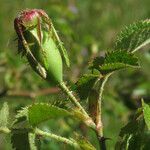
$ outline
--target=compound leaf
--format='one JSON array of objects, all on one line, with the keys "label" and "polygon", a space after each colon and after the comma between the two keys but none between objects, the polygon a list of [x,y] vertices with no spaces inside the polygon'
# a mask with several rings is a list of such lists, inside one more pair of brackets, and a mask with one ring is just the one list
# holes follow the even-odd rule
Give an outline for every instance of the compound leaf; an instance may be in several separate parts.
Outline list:
[{"label": "compound leaf", "polygon": [[129,51],[134,52],[138,50],[144,46],[150,43],[150,19],[146,19],[148,20],[140,21],[139,21],[124,28],[120,34],[119,34],[117,38],[116,43],[115,49],[123,49]]},{"label": "compound leaf", "polygon": [[125,69],[123,68],[130,67],[135,68],[139,67],[138,60],[137,56],[136,58],[132,53],[126,51],[120,50],[116,51],[112,51],[107,53],[105,57],[99,57],[99,58],[97,57],[90,66],[90,69],[95,69],[99,71],[100,71],[100,73],[104,75],[112,72],[116,70]]}]

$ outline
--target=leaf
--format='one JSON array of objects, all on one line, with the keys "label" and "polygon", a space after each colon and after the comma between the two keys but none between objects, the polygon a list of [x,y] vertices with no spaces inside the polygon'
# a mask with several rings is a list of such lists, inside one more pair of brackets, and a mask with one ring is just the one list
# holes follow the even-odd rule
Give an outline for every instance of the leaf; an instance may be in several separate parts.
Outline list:
[{"label": "leaf", "polygon": [[121,130],[119,135],[119,139],[116,144],[115,146],[115,150],[123,150],[121,149],[131,150],[133,149],[140,150],[143,145],[144,141],[143,140],[143,136],[145,136],[145,125],[142,114],[141,113],[141,109],[138,109],[133,119],[134,120],[132,120],[125,125]]},{"label": "leaf", "polygon": [[118,70],[123,69],[129,67],[135,68],[139,67],[138,60],[138,58],[134,56],[134,55],[129,52],[121,50],[117,50],[119,51],[112,51],[107,53],[105,57],[100,57],[93,61],[92,65],[90,65],[90,69],[93,68],[91,69],[95,69],[99,71],[100,71],[100,73],[104,75],[112,72],[116,70]]},{"label": "leaf", "polygon": [[14,129],[15,128],[30,128],[32,126],[36,126],[41,123],[50,119],[55,119],[61,117],[70,117],[72,119],[80,121],[86,123],[84,124],[89,124],[89,118],[88,118],[81,113],[78,109],[74,108],[68,108],[68,110],[66,110],[60,107],[54,105],[43,103],[36,103],[38,104],[31,105],[27,107],[26,107],[19,111],[15,118],[15,120],[12,125]]},{"label": "leaf", "polygon": [[0,127],[7,127],[8,123],[9,113],[9,108],[7,103],[5,102],[3,105],[1,110],[0,111]]},{"label": "leaf", "polygon": [[103,65],[104,64],[104,60],[105,58],[101,56],[99,57],[94,58],[92,62],[90,62],[89,67],[89,69],[94,70],[92,69],[96,69],[99,70],[99,66]]},{"label": "leaf", "polygon": [[142,144],[143,146],[143,140],[142,142],[143,136],[144,135],[139,133],[131,136],[130,137],[130,138],[128,142],[128,150],[134,150],[132,149],[141,150]]},{"label": "leaf", "polygon": [[63,109],[65,108],[57,107],[59,106],[43,103],[36,103],[38,104],[31,105],[27,107],[25,107],[21,110],[20,110],[16,116],[14,121],[12,125],[13,127],[18,128],[28,128],[32,126],[35,126],[41,123],[50,119],[53,119],[61,117],[69,117],[73,119],[77,119],[78,120],[86,123],[87,119],[78,109],[73,108],[68,108],[68,110]]},{"label": "leaf", "polygon": [[[16,114],[15,119],[12,124],[13,126],[19,123],[24,122],[26,123],[24,124],[27,124],[28,112],[28,107],[29,106],[25,107],[18,111],[17,116]],[[23,128],[25,127],[24,125]]]},{"label": "leaf", "polygon": [[116,49],[123,49],[129,51],[134,52],[138,50],[144,46],[150,43],[150,19],[146,19],[148,20],[140,21],[139,21],[124,28],[118,36],[116,42],[115,50]]},{"label": "leaf", "polygon": [[149,130],[150,130],[150,105],[146,104],[143,99],[142,101],[143,112],[144,116],[145,122]]},{"label": "leaf", "polygon": [[143,124],[143,120],[133,120],[131,121],[121,129],[119,136],[122,137],[127,134],[134,134],[138,132],[142,132],[142,130],[144,126]]},{"label": "leaf", "polygon": [[87,98],[89,93],[93,86],[95,82],[98,78],[98,76],[96,75],[90,74],[86,74],[84,75],[77,81],[76,86],[76,90],[79,95],[81,99],[86,99]]},{"label": "leaf", "polygon": [[37,103],[39,104],[35,104],[29,107],[28,110],[28,119],[30,124],[34,126],[35,126],[44,121],[50,119],[59,118],[57,117],[62,117],[71,116],[71,113],[67,111],[66,110],[55,106],[42,103]]},{"label": "leaf", "polygon": [[136,57],[132,54],[128,52],[120,50],[116,51],[112,51],[107,53],[105,57],[104,64],[115,63],[121,63],[133,66],[137,66],[138,64],[137,60],[138,61],[137,57]]}]

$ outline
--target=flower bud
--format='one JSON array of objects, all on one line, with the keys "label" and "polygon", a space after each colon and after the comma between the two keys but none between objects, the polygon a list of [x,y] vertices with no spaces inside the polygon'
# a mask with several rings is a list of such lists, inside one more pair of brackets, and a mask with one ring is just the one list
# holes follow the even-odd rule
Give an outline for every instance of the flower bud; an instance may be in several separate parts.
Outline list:
[{"label": "flower bud", "polygon": [[62,60],[59,48],[59,45],[58,36],[56,32],[54,32],[54,28],[48,16],[43,10],[37,9],[28,9],[23,11],[22,11],[14,21],[14,27],[16,31],[18,38],[18,49],[21,54],[26,56],[29,63],[33,69],[35,71],[44,79],[49,81],[53,84],[57,84],[62,82]]}]

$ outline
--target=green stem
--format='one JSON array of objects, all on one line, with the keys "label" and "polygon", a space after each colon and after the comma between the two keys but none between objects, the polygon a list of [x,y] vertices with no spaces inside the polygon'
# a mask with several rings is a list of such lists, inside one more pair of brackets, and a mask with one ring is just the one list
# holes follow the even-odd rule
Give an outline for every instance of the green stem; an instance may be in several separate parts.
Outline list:
[{"label": "green stem", "polygon": [[78,143],[73,140],[68,139],[64,137],[60,136],[50,133],[48,133],[36,128],[35,130],[35,134],[37,135],[49,137],[56,140],[64,143],[74,147],[74,148],[79,149],[80,149],[80,146],[77,144]]},{"label": "green stem", "polygon": [[83,107],[81,105],[76,98],[72,93],[73,92],[69,90],[67,86],[66,86],[64,82],[61,82],[59,85],[59,86],[63,91],[67,96],[68,94],[68,96],[71,101],[83,114],[85,118],[86,118],[84,123],[88,126],[94,130],[96,130],[96,126],[92,119],[87,113]]},{"label": "green stem", "polygon": [[106,75],[106,76],[102,78],[101,84],[99,92],[99,96],[98,100],[99,106],[99,118],[98,127],[99,131],[98,131],[100,136],[103,137],[103,130],[102,117],[102,96],[104,89],[105,84],[109,76],[110,75]]},{"label": "green stem", "polygon": [[61,82],[59,86],[60,86],[60,88],[65,92],[63,93],[67,94],[70,99],[72,103],[74,103],[75,106],[80,110],[81,110],[84,115],[88,118],[90,118],[86,111],[85,110],[80,104],[76,98],[72,93],[73,92],[69,90],[67,86],[66,86],[64,82]]},{"label": "green stem", "polygon": [[[80,147],[76,141],[74,140],[68,139],[64,137],[56,135],[56,134],[45,132],[37,128],[34,130],[35,135],[36,134],[37,135],[49,137],[56,140],[64,143],[74,147],[74,148],[79,149],[80,149]],[[6,127],[1,127],[0,129],[0,133],[4,133],[8,134],[11,133],[11,130]]]},{"label": "green stem", "polygon": [[97,127],[97,132],[96,130],[97,134],[96,132],[98,140],[100,144],[101,150],[106,150],[105,138],[104,138],[103,134],[103,130],[102,115],[102,97],[104,89],[104,87],[108,79],[108,77],[113,73],[111,73],[107,75],[102,78],[101,79],[101,83],[99,91],[98,106],[99,104],[99,112],[97,118],[100,118],[97,120],[99,120],[96,125]]}]

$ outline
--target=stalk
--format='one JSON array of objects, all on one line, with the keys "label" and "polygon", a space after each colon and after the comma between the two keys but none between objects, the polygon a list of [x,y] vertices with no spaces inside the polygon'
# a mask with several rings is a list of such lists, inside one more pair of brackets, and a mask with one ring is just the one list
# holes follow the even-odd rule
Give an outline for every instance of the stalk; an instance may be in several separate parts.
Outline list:
[{"label": "stalk", "polygon": [[97,128],[96,133],[100,146],[101,150],[106,150],[105,137],[104,139],[103,130],[102,115],[102,97],[104,89],[104,87],[109,77],[112,73],[111,73],[107,75],[100,79],[102,80],[101,83],[99,90],[99,95],[98,102],[99,108],[98,106],[99,110],[98,116],[96,116],[97,120],[98,120],[96,126],[96,130]]},{"label": "stalk", "polygon": [[83,114],[85,118],[84,123],[93,130],[96,131],[96,125],[92,119],[89,115],[81,105],[78,101],[76,97],[72,94],[72,91],[70,91],[64,82],[61,82],[59,85],[59,86],[64,93],[68,96],[70,100]]},{"label": "stalk", "polygon": [[80,149],[80,147],[76,142],[76,141],[68,139],[64,137],[56,135],[57,134],[48,133],[36,128],[35,130],[35,134],[38,135],[51,138],[64,143],[68,145],[72,146],[77,149]]},{"label": "stalk", "polygon": [[[75,148],[76,149],[80,149],[80,147],[76,141],[72,139],[68,139],[64,137],[51,133],[45,132],[37,128],[34,130],[34,132],[37,136],[38,135],[45,137],[50,137],[48,138],[54,139],[58,141],[62,142]],[[1,127],[0,129],[0,133],[10,134],[11,132],[11,130],[6,127]]]},{"label": "stalk", "polygon": [[85,110],[81,105],[76,98],[72,93],[73,92],[69,90],[67,86],[66,86],[64,82],[61,82],[59,85],[59,86],[62,90],[69,98],[74,105],[81,111],[82,111],[83,114],[88,118],[90,118],[86,111]]}]

